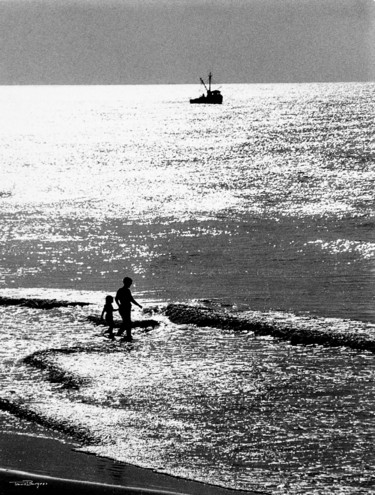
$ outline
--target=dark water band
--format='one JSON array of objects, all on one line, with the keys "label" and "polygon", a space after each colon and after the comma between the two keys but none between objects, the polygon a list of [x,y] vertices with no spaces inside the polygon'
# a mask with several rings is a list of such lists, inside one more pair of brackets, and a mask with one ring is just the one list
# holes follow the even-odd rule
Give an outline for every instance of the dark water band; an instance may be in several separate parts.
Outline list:
[{"label": "dark water band", "polygon": [[62,388],[71,389],[77,389],[87,381],[83,378],[65,370],[54,363],[54,359],[57,354],[69,354],[88,351],[86,349],[79,347],[72,347],[74,348],[50,349],[37,351],[22,360],[26,364],[47,372],[46,378],[53,383],[61,383]]},{"label": "dark water band", "polygon": [[33,410],[31,406],[23,404],[16,400],[12,400],[5,398],[0,398],[0,410],[8,412],[19,418],[36,423],[47,428],[67,434],[72,438],[87,445],[94,445],[100,443],[100,439],[96,437],[83,428],[76,425],[74,425],[51,418]]},{"label": "dark water band", "polygon": [[27,298],[20,298],[0,297],[0,305],[7,306],[17,305],[20,306],[33,308],[38,309],[51,309],[60,307],[79,306],[87,306],[91,303],[83,302],[79,302],[59,301],[55,299],[49,299]]},{"label": "dark water band", "polygon": [[45,378],[52,383],[60,383],[62,389],[78,389],[83,385],[89,383],[89,379],[80,376],[66,370],[56,364],[56,356],[61,355],[68,355],[80,353],[92,354],[99,353],[119,353],[130,352],[129,348],[118,345],[114,345],[109,343],[94,344],[82,346],[76,346],[60,348],[52,348],[37,351],[25,357],[22,361],[28,365],[46,372]]},{"label": "dark water band", "polygon": [[367,351],[375,353],[375,330],[373,329],[359,333],[354,330],[345,330],[341,331],[332,327],[325,327],[317,328],[317,325],[312,324],[315,320],[311,319],[311,325],[307,322],[304,324],[293,325],[288,322],[277,321],[272,322],[268,322],[246,315],[232,315],[223,311],[219,311],[204,307],[196,307],[183,304],[169,304],[165,311],[166,316],[174,323],[179,324],[192,324],[202,327],[212,327],[229,330],[240,331],[250,331],[259,336],[272,336],[280,339],[289,341],[294,345],[299,344],[308,345],[315,344],[332,347],[345,346],[354,349]]},{"label": "dark water band", "polygon": [[[138,328],[147,331],[159,326],[161,323],[153,319],[145,319],[143,320],[137,320],[132,322],[132,328]],[[100,325],[109,326],[100,316],[94,315],[89,315],[87,318],[88,321],[96,325]],[[121,320],[115,320],[113,327],[116,328],[120,328],[122,324]]]}]

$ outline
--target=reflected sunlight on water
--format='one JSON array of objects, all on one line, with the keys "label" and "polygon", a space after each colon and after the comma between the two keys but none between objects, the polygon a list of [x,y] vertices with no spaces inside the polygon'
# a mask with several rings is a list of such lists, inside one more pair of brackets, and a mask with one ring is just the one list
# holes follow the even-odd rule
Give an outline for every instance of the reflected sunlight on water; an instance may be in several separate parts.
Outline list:
[{"label": "reflected sunlight on water", "polygon": [[[374,215],[374,83],[262,85],[225,85],[223,106],[189,106],[190,86],[66,87],[2,87],[0,101],[6,125],[0,132],[2,154],[0,194],[0,288],[3,296],[51,298],[90,302],[92,306],[46,309],[0,306],[3,325],[1,355],[2,397],[35,414],[42,422],[67,433],[81,431],[81,439],[94,437],[100,444],[86,448],[100,454],[179,475],[239,488],[266,490],[276,494],[370,493],[374,475],[371,436],[373,432],[373,355],[348,350],[296,346],[243,334],[173,325],[158,313],[162,325],[148,334],[135,331],[136,340],[132,348],[102,340],[99,329],[88,322],[87,315],[100,313],[106,293],[114,295],[125,274],[134,277],[133,294],[147,305],[203,299],[222,307],[274,314],[299,316],[315,326],[330,316],[337,327],[354,326],[359,332],[366,322],[375,324]],[[29,367],[21,359],[43,349],[48,367],[42,370]],[[72,379],[70,389],[60,383],[65,373]],[[8,418],[8,428],[22,428]],[[59,372],[51,382],[50,371]]]},{"label": "reflected sunlight on water", "polygon": [[[365,493],[371,478],[372,455],[374,362],[372,354],[344,349],[294,346],[268,338],[255,338],[252,333],[224,331],[187,325],[175,326],[159,315],[162,326],[145,335],[135,330],[136,339],[133,345],[108,342],[100,336],[100,330],[86,322],[86,315],[101,309],[97,305],[84,308],[58,308],[50,311],[11,307],[1,313],[13,336],[12,343],[3,340],[2,395],[21,402],[46,421],[89,433],[99,444],[83,450],[172,474],[240,489],[267,489],[276,494],[323,493]],[[46,381],[47,373],[27,367],[19,360],[37,349],[55,348],[48,359],[54,366],[84,380],[78,389],[64,388],[60,382]],[[57,349],[75,348],[78,343],[79,348],[70,355]],[[332,478],[337,479],[337,486],[330,483]]]}]

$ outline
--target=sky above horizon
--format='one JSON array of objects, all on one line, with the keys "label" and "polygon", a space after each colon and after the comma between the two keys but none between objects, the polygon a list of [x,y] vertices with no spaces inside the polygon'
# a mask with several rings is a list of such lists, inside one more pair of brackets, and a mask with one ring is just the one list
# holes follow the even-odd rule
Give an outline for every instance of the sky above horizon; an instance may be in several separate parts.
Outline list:
[{"label": "sky above horizon", "polygon": [[211,70],[219,83],[267,83],[288,82],[375,81],[375,0],[32,0],[0,0],[0,84],[125,84],[194,83]]}]

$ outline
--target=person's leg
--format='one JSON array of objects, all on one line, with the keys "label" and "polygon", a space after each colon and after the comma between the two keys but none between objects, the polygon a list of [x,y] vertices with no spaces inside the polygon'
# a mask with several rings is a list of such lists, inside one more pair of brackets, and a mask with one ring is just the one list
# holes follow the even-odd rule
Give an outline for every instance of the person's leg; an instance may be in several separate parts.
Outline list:
[{"label": "person's leg", "polygon": [[119,313],[122,319],[122,323],[117,333],[118,336],[121,336],[124,332],[126,328],[126,315],[123,310],[122,311],[120,308]]},{"label": "person's leg", "polygon": [[131,341],[132,339],[131,331],[132,327],[131,314],[131,308],[128,309],[124,315],[124,328],[126,331],[126,339],[127,341]]},{"label": "person's leg", "polygon": [[130,320],[127,324],[126,331],[126,338],[129,342],[130,341],[132,340],[132,336],[131,332],[132,324]]}]

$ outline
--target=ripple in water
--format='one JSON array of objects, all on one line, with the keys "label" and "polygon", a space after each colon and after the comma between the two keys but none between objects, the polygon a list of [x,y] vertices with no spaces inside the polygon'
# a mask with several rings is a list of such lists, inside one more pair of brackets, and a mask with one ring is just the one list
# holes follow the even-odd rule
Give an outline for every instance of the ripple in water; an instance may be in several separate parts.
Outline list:
[{"label": "ripple in water", "polygon": [[[8,363],[6,369],[14,393],[36,413],[82,432],[87,432],[100,443],[84,450],[176,475],[236,488],[266,490],[274,494],[369,493],[374,474],[372,448],[374,398],[373,394],[374,368],[373,355],[340,348],[334,349],[294,346],[267,338],[256,338],[250,333],[236,333],[187,325],[176,326],[161,318],[162,326],[147,334],[138,333],[133,346],[103,342],[97,328],[83,322],[92,307],[45,311],[20,308],[10,310],[13,334],[19,337],[17,346],[8,344]],[[43,379],[43,372],[29,369],[13,360],[35,349],[48,348],[52,341],[63,348],[80,343],[82,352],[52,354],[54,365],[84,379],[79,389],[67,389]],[[21,322],[27,324],[28,333],[22,331]],[[43,347],[42,337],[50,339]]]}]

